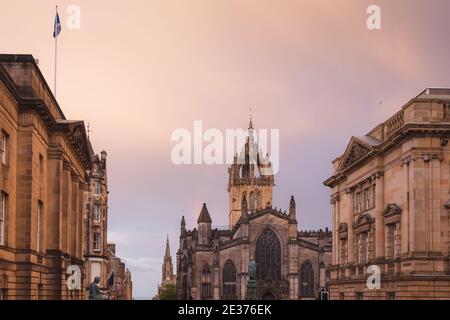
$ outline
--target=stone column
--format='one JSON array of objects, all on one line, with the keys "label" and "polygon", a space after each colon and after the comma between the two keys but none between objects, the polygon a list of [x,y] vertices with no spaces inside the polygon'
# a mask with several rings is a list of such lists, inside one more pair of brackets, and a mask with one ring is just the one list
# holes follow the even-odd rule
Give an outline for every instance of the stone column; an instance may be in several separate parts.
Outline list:
[{"label": "stone column", "polygon": [[79,189],[78,182],[78,177],[72,173],[71,200],[71,205],[70,228],[70,254],[73,256],[77,256],[77,240],[78,234],[77,230],[78,212],[78,199],[79,195],[78,193]]},{"label": "stone column", "polygon": [[441,234],[442,230],[441,223],[441,212],[445,212],[441,202],[441,172],[440,168],[441,162],[441,155],[434,154],[431,161],[430,166],[431,175],[430,192],[430,210],[431,240],[431,251],[441,254],[443,253],[442,247]]},{"label": "stone column", "polygon": [[340,203],[339,198],[339,194],[334,194],[336,195],[332,195],[330,202],[332,206],[333,213],[332,220],[332,231],[333,229],[332,238],[332,264],[335,265],[343,263],[340,261],[339,254],[339,236],[337,231],[339,227],[340,223],[339,210]]},{"label": "stone column", "polygon": [[354,224],[354,194],[352,190],[346,190],[347,211],[345,214],[348,227],[348,235],[347,248],[348,263],[352,263],[356,262],[355,258],[354,237],[353,222]]},{"label": "stone column", "polygon": [[384,175],[381,173],[376,174],[375,195],[375,256],[376,259],[383,259],[385,255],[385,245],[384,222],[384,218],[383,213],[385,205],[384,200]]},{"label": "stone column", "polygon": [[410,202],[413,195],[411,191],[410,182],[410,169],[411,157],[409,156],[402,160],[402,181],[403,195],[402,214],[400,226],[401,228],[402,237],[400,240],[400,250],[399,254],[405,254],[410,251],[409,244],[410,212]]}]

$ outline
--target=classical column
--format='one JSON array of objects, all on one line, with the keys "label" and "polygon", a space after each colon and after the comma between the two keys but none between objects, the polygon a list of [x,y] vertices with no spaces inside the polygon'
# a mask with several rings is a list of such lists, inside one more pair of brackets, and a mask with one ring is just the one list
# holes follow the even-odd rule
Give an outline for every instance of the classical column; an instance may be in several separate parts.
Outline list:
[{"label": "classical column", "polygon": [[384,202],[384,177],[383,173],[376,173],[375,194],[375,253],[375,259],[383,259],[385,255],[385,245],[384,222],[384,218],[383,213],[385,205]]},{"label": "classical column", "polygon": [[442,254],[442,240],[441,234],[442,230],[441,221],[441,214],[444,210],[441,200],[441,172],[440,167],[442,158],[440,154],[433,154],[430,164],[430,175],[431,179],[430,188],[430,205],[431,245],[431,251],[437,253]]},{"label": "classical column", "polygon": [[347,207],[348,207],[347,211],[345,214],[348,227],[348,238],[347,245],[348,263],[355,263],[355,260],[354,235],[353,225],[354,221],[354,194],[352,190],[348,189],[345,191],[346,195]]},{"label": "classical column", "polygon": [[77,230],[78,210],[78,199],[79,195],[78,193],[79,189],[78,182],[78,177],[72,172],[71,200],[71,204],[70,229],[70,254],[73,256],[77,256],[77,240],[78,234]]},{"label": "classical column", "polygon": [[409,243],[410,213],[410,204],[412,195],[411,191],[410,182],[410,171],[411,155],[402,160],[402,183],[403,195],[402,214],[400,226],[402,236],[400,240],[400,250],[399,254],[407,254],[410,250]]},{"label": "classical column", "polygon": [[339,194],[337,193],[332,195],[330,202],[332,206],[333,210],[332,223],[332,231],[333,229],[332,238],[332,264],[335,265],[340,264],[342,263],[339,258],[339,240],[338,229],[340,224],[339,209]]}]

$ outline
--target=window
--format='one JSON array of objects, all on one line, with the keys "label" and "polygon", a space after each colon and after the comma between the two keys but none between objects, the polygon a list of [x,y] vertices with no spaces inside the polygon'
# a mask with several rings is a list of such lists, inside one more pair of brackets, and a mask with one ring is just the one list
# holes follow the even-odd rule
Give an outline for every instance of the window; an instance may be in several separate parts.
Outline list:
[{"label": "window", "polygon": [[202,271],[201,296],[203,299],[207,299],[212,298],[212,297],[211,270],[209,266],[209,265],[205,264]]},{"label": "window", "polygon": [[365,210],[366,210],[370,209],[371,205],[370,200],[371,202],[370,195],[370,190],[371,189],[368,188],[364,189],[364,198]]},{"label": "window", "polygon": [[93,207],[94,209],[94,221],[96,222],[100,222],[101,220],[101,214],[100,205],[96,204],[95,203]]},{"label": "window", "polygon": [[347,239],[340,239],[340,264],[345,264],[347,261]]},{"label": "window", "polygon": [[367,239],[368,235],[367,232],[363,232],[359,234],[359,263],[362,264],[366,263],[367,261]]},{"label": "window", "polygon": [[395,226],[394,224],[391,224],[387,225],[387,239],[386,243],[387,249],[386,251],[388,259],[394,259],[395,257],[395,247],[394,243],[395,231]]},{"label": "window", "polygon": [[339,295],[339,300],[345,300],[345,293],[344,292],[340,292]]},{"label": "window", "polygon": [[250,212],[254,212],[255,210],[255,196],[254,192],[250,192],[250,198],[249,196],[250,205],[249,203],[250,211]]},{"label": "window", "polygon": [[355,297],[356,300],[363,300],[364,298],[363,292],[356,292]]},{"label": "window", "polygon": [[256,249],[255,260],[257,264],[256,275],[256,280],[279,280],[281,277],[281,246],[279,241],[276,235],[272,230],[266,228],[261,234],[258,239],[256,243]]},{"label": "window", "polygon": [[256,203],[257,201],[256,208],[259,210],[263,209],[262,208],[261,194],[259,190],[257,190],[256,193]]},{"label": "window", "polygon": [[357,194],[356,192],[355,199],[355,211],[356,213],[360,213],[362,209],[361,202],[361,194],[359,191]]},{"label": "window", "polygon": [[100,233],[96,232],[95,234],[94,232],[93,243],[93,250],[96,251],[100,251],[101,249],[101,237]]},{"label": "window", "polygon": [[390,300],[395,300],[395,292],[387,292],[387,299]]},{"label": "window", "polygon": [[99,262],[91,262],[91,281],[92,282],[94,281],[95,277],[100,277],[101,279],[101,263]]},{"label": "window", "polygon": [[43,203],[40,201],[38,201],[37,210],[37,224],[36,243],[36,250],[37,252],[41,252],[42,230],[42,219]]},{"label": "window", "polygon": [[237,298],[236,295],[236,270],[235,266],[231,260],[229,260],[224,264],[223,271],[223,275],[222,279],[223,281],[222,294],[222,298],[226,300],[232,300]]},{"label": "window", "polygon": [[96,195],[100,195],[101,193],[101,183],[100,181],[96,181],[95,184],[95,193]]},{"label": "window", "polygon": [[6,165],[8,164],[9,146],[9,136],[3,129],[2,133],[1,150],[1,160],[4,165]]},{"label": "window", "polygon": [[5,245],[6,243],[6,224],[8,209],[8,196],[5,192],[1,192],[0,201],[1,201],[0,206],[0,245]]},{"label": "window", "polygon": [[300,272],[300,292],[302,297],[314,297],[314,271],[312,263],[310,261],[306,261],[306,262],[302,264]]}]

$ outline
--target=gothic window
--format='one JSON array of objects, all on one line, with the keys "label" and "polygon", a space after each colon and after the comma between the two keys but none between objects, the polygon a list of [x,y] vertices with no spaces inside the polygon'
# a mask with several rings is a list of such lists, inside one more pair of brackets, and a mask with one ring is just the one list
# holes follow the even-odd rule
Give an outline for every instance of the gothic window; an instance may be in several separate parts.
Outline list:
[{"label": "gothic window", "polygon": [[256,243],[256,254],[255,260],[257,264],[256,271],[256,278],[259,280],[279,280],[281,277],[281,246],[279,241],[275,233],[269,229],[265,229],[261,234],[258,239]]},{"label": "gothic window", "polygon": [[250,196],[249,198],[250,204],[249,208],[250,206],[250,211],[253,212],[255,211],[255,195],[253,191],[251,193],[250,191]]},{"label": "gothic window", "polygon": [[229,300],[236,299],[236,270],[235,266],[231,260],[228,260],[224,265],[222,278],[223,284],[222,291],[223,299]]},{"label": "gothic window", "polygon": [[309,261],[307,261],[302,264],[300,272],[300,293],[302,297],[314,297],[314,271],[312,263]]},{"label": "gothic window", "polygon": [[212,279],[211,270],[208,264],[204,264],[202,271],[201,280],[201,295],[202,299],[207,299],[212,298]]},{"label": "gothic window", "polygon": [[256,193],[256,207],[258,210],[262,209],[262,205],[261,194],[259,190],[257,190]]}]

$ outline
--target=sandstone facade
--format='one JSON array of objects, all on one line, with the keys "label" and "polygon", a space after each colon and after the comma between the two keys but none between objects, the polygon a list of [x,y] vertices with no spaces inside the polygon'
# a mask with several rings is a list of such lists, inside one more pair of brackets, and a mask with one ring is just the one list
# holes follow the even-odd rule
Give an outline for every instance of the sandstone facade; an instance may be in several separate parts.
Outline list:
[{"label": "sandstone facade", "polygon": [[[449,264],[450,242],[450,147],[447,142],[450,135],[450,89],[427,89],[402,107],[400,111],[362,137],[352,137],[345,152],[333,162],[333,176],[323,182],[332,189],[331,200],[333,212],[333,250],[330,287],[332,299],[450,299],[450,275]],[[368,268],[372,265],[379,266],[381,273],[381,288],[372,290],[367,287]]]}]

